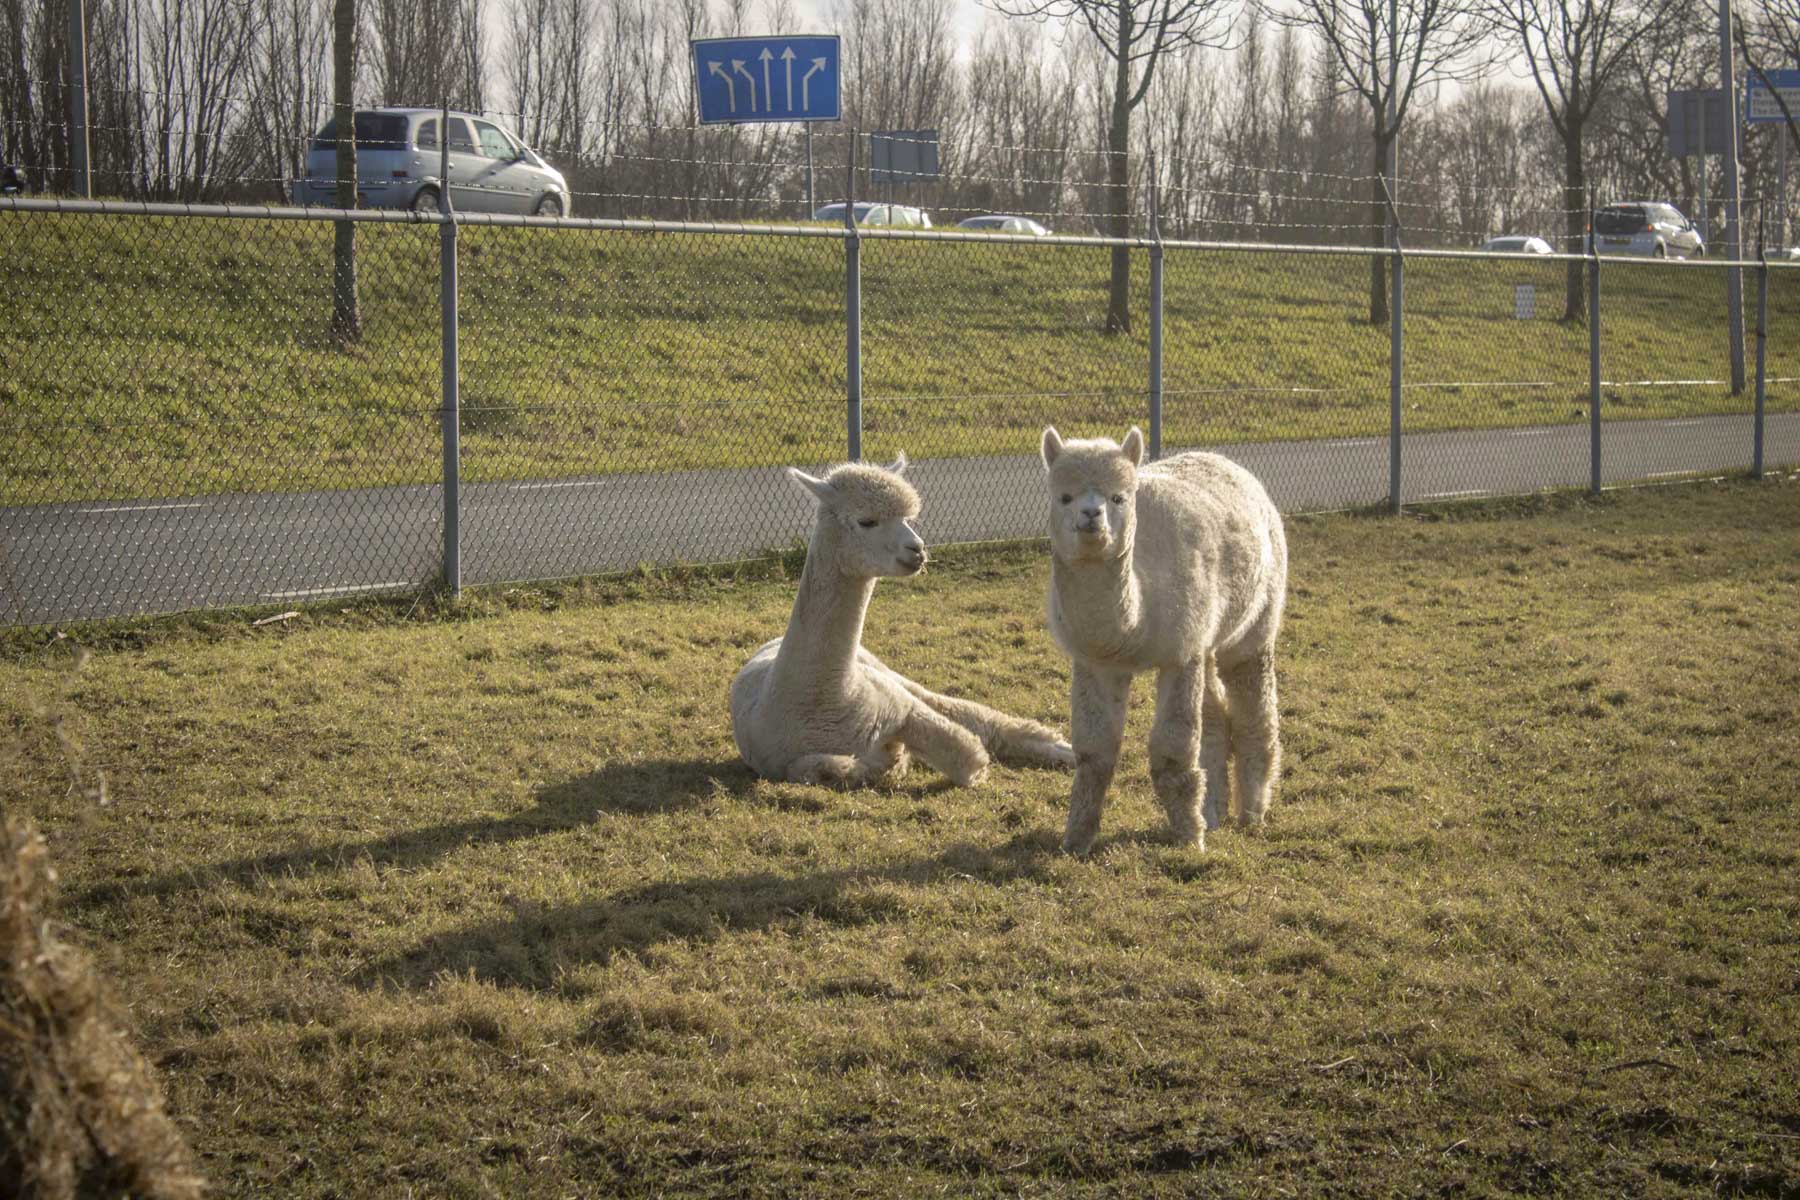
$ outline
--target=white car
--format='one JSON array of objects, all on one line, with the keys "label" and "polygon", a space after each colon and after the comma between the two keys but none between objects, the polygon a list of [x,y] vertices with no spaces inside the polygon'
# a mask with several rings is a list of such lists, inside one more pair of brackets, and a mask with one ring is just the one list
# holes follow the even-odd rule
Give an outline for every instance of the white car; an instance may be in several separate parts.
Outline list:
[{"label": "white car", "polygon": [[967,218],[959,222],[959,228],[993,232],[1027,234],[1035,236],[1047,236],[1050,232],[1046,227],[1031,218],[1004,214],[984,214]]},{"label": "white car", "polygon": [[1592,232],[1596,253],[1629,255],[1658,258],[1705,256],[1705,246],[1696,228],[1680,211],[1670,204],[1651,201],[1608,204],[1595,212]]},{"label": "white car", "polygon": [[[855,221],[858,225],[932,229],[931,217],[920,209],[912,206],[873,202],[856,202],[854,206]],[[813,220],[843,223],[845,203],[837,202],[820,207],[813,213]]]},{"label": "white car", "polygon": [[1550,254],[1554,252],[1550,244],[1544,239],[1532,236],[1507,235],[1490,238],[1481,245],[1480,250],[1488,252],[1530,254]]}]

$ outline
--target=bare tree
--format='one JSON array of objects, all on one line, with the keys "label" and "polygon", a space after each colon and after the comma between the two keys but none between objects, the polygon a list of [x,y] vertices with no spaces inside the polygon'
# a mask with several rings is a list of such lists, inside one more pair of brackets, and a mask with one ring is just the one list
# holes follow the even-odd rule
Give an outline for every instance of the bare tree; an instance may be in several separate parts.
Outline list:
[{"label": "bare tree", "polygon": [[[1310,30],[1322,41],[1340,70],[1342,84],[1365,102],[1372,132],[1374,159],[1370,214],[1370,245],[1382,246],[1387,216],[1384,183],[1394,180],[1394,145],[1418,95],[1433,84],[1472,75],[1482,64],[1475,59],[1488,29],[1480,17],[1482,0],[1293,0],[1292,6],[1260,0],[1275,20]],[[1388,320],[1384,257],[1370,256],[1370,322],[1382,323]]]},{"label": "bare tree", "polygon": [[[358,199],[354,120],[354,80],[357,26],[355,0],[334,0],[333,82],[336,149],[337,206],[344,209],[356,208]],[[332,333],[339,342],[347,344],[359,340],[361,332],[357,285],[356,234],[354,222],[342,220],[335,222]]]},{"label": "bare tree", "polygon": [[[1582,245],[1588,199],[1583,139],[1590,119],[1605,96],[1619,83],[1634,48],[1643,37],[1670,18],[1678,0],[1494,0],[1490,13],[1495,25],[1523,55],[1563,151],[1563,211],[1566,248],[1572,253]],[[1582,263],[1570,261],[1566,275],[1564,320],[1580,320],[1586,315]]]},{"label": "bare tree", "polygon": [[1651,27],[1626,56],[1622,87],[1603,97],[1590,120],[1587,132],[1586,175],[1597,196],[1662,194],[1681,197],[1680,206],[1690,217],[1704,220],[1692,158],[1672,159],[1667,153],[1668,120],[1667,97],[1669,90],[1703,87],[1717,68],[1716,25],[1709,32],[1701,6],[1690,6],[1661,25]]},{"label": "bare tree", "polygon": [[253,100],[248,117],[259,145],[258,160],[274,182],[279,193],[285,198],[292,181],[304,174],[308,138],[319,126],[326,104],[327,66],[332,32],[327,10],[316,0],[257,0],[256,17],[260,30],[253,73]]},{"label": "bare tree", "polygon": [[[1105,53],[1111,69],[1110,103],[1107,130],[1106,210],[1109,236],[1123,238],[1129,236],[1131,115],[1148,93],[1164,56],[1188,47],[1224,45],[1231,21],[1226,0],[991,0],[996,10],[1009,17],[1079,21]],[[1113,249],[1106,329],[1111,333],[1129,332],[1130,253],[1122,246]]]},{"label": "bare tree", "polygon": [[[1762,0],[1759,10],[1747,19],[1741,18],[1734,23],[1733,33],[1738,52],[1744,59],[1751,75],[1768,90],[1782,116],[1777,136],[1790,141],[1800,140],[1800,113],[1775,86],[1765,63],[1771,59],[1778,62],[1800,62],[1800,0]],[[1787,197],[1783,195],[1778,206],[1781,228],[1776,230],[1777,244],[1786,244]]]}]

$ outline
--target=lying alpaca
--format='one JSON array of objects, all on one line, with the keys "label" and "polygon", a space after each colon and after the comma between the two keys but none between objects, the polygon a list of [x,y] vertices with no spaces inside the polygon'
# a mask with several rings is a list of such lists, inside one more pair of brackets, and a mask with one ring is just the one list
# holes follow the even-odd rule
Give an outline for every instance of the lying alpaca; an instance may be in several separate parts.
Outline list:
[{"label": "lying alpaca", "polygon": [[[1218,455],[1189,452],[1142,468],[1143,438],[1134,426],[1121,446],[1107,439],[1063,441],[1053,427],[1043,433],[1042,456],[1048,472],[1053,560],[1049,604],[1051,634],[1072,660],[1072,726],[1077,764],[1063,848],[1079,855],[1091,849],[1121,743],[1132,674],[1158,671],[1156,715],[1150,739],[1151,777],[1177,842],[1203,845],[1204,829],[1217,826],[1223,801],[1243,825],[1260,823],[1279,775],[1279,735],[1273,650],[1285,599],[1287,552],[1282,520],[1261,484],[1245,469]],[[1227,760],[1237,757],[1234,800]],[[1204,814],[1201,805],[1197,763],[1204,772]]]},{"label": "lying alpaca", "polygon": [[919,511],[919,495],[900,474],[906,463],[904,455],[890,469],[854,464],[838,467],[821,480],[792,469],[788,474],[818,501],[818,515],[786,635],[762,646],[734,679],[730,700],[734,737],[744,760],[763,778],[796,782],[858,785],[900,775],[908,767],[910,751],[963,787],[982,780],[992,755],[1025,765],[1073,766],[1073,750],[1049,728],[966,701],[932,693],[894,672],[859,645],[865,614],[878,577],[917,574],[927,561],[924,545],[910,524]]}]

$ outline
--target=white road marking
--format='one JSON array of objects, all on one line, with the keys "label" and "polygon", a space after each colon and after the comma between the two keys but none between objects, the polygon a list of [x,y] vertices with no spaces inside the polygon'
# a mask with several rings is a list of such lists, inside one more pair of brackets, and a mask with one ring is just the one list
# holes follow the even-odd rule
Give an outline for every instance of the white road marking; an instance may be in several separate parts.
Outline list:
[{"label": "white road marking", "polygon": [[1530,437],[1553,436],[1565,431],[1550,429],[1537,429],[1535,430],[1517,430],[1505,431],[1507,436],[1514,437]]},{"label": "white road marking", "polygon": [[600,480],[576,480],[568,481],[511,484],[510,487],[515,490],[539,490],[578,487],[586,487],[603,486],[606,481]]},{"label": "white road marking", "polygon": [[402,588],[416,586],[416,581],[408,580],[327,587],[268,593],[261,595],[265,599],[285,599],[323,596],[361,591]]},{"label": "white road marking", "polygon": [[99,514],[196,508],[207,506],[203,501],[161,504],[126,505],[82,508],[81,512],[91,514]]},{"label": "white road marking", "polygon": [[1677,427],[1697,425],[1705,423],[1705,419],[1696,418],[1690,419],[1669,420],[1663,423],[1668,427]]},{"label": "white road marking", "polygon": [[1346,447],[1380,445],[1382,440],[1374,438],[1361,438],[1359,439],[1341,439],[1327,440],[1320,443],[1323,447]]},{"label": "white road marking", "polygon": [[1493,494],[1487,489],[1469,489],[1463,490],[1434,493],[1427,495],[1423,499],[1437,499],[1454,498],[1468,496],[1479,496]]},{"label": "white road marking", "polygon": [[1690,470],[1679,470],[1677,471],[1669,471],[1648,473],[1645,478],[1653,479],[1662,478],[1668,478],[1691,475],[1697,472]]}]

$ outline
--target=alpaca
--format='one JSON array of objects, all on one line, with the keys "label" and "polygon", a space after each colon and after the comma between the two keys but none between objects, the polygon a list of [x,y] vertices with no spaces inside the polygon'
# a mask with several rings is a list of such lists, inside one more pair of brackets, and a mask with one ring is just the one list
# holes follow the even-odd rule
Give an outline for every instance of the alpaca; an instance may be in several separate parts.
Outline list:
[{"label": "alpaca", "polygon": [[927,562],[925,547],[912,526],[920,507],[918,494],[901,475],[907,462],[903,454],[889,469],[855,463],[838,467],[821,479],[790,468],[789,476],[818,503],[817,517],[786,635],[764,644],[734,678],[730,700],[734,737],[744,761],[765,779],[855,786],[900,776],[913,753],[963,787],[983,780],[992,755],[1023,765],[1073,767],[1073,749],[1048,727],[968,701],[936,694],[892,671],[859,645],[866,612],[879,577],[916,575]]},{"label": "alpaca", "polygon": [[[1287,551],[1282,519],[1261,484],[1247,470],[1216,454],[1186,453],[1143,466],[1143,435],[1133,426],[1121,445],[1106,439],[1064,441],[1053,427],[1044,430],[1041,452],[1048,475],[1053,563],[1048,599],[1051,635],[1072,660],[1072,735],[1078,757],[1063,848],[1077,855],[1090,851],[1119,753],[1132,675],[1157,670],[1156,715],[1149,741],[1152,781],[1177,843],[1203,845],[1205,829],[1218,826],[1225,805],[1243,826],[1260,824],[1279,776],[1280,748],[1273,650],[1286,597]],[[1229,760],[1236,758],[1234,797]]]}]

